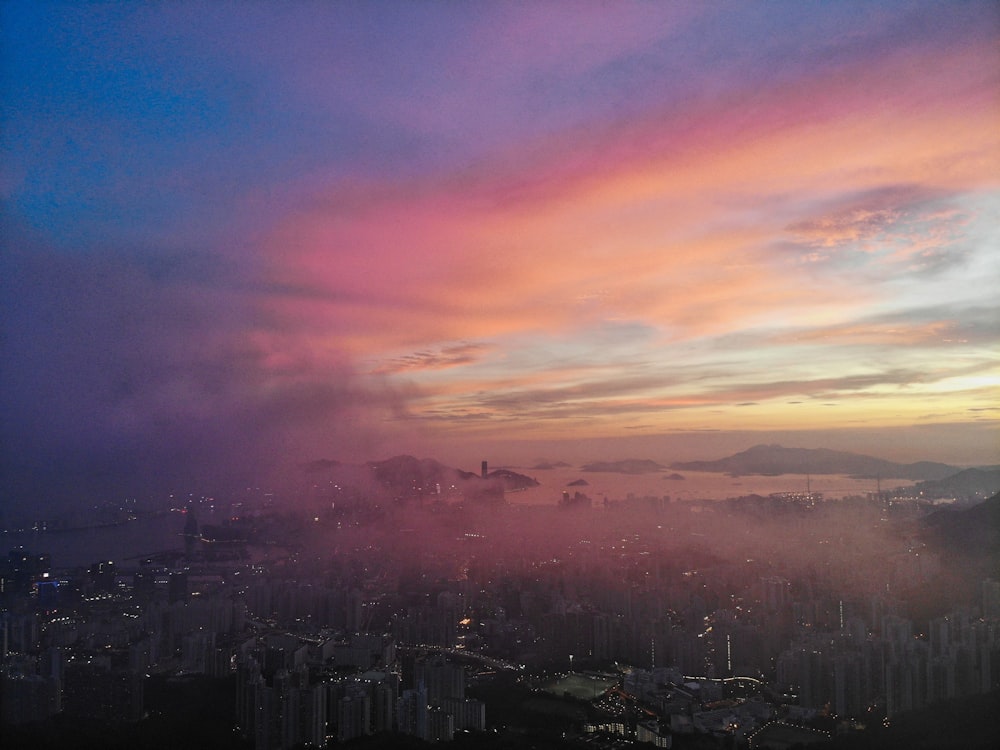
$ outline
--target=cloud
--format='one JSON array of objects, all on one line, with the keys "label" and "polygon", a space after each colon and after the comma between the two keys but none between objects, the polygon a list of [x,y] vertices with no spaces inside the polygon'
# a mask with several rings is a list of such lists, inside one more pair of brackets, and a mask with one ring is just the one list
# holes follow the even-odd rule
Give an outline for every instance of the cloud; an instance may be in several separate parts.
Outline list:
[{"label": "cloud", "polygon": [[952,302],[928,299],[920,307],[907,307],[898,311],[863,316],[846,323],[800,327],[792,325],[779,331],[763,334],[768,343],[774,345],[790,345],[814,343],[827,343],[841,347],[848,346],[913,348],[913,350],[932,349],[971,345],[978,347],[990,345],[1000,333],[1000,308],[995,306],[957,301]]},{"label": "cloud", "polygon": [[3,412],[2,466],[7,497],[33,492],[41,501],[183,487],[230,487],[252,476],[261,479],[283,469],[288,462],[323,455],[362,455],[386,440],[379,424],[404,408],[404,391],[376,379],[362,379],[338,352],[307,352],[268,347],[269,339],[256,329],[244,293],[228,268],[221,276],[201,272],[213,265],[212,259],[177,257],[164,272],[115,253],[83,257],[47,252],[38,248],[8,252],[3,263],[4,352],[19,365],[0,370]]},{"label": "cloud", "polygon": [[[292,453],[301,459],[388,446],[400,430],[432,425],[450,436],[627,431],[778,428],[813,420],[833,427],[864,418],[885,425],[984,408],[996,336],[997,165],[1000,161],[994,7],[907,4],[904,8],[783,5],[780,14],[747,7],[634,4],[611,16],[600,3],[566,9],[558,5],[466,7],[254,4],[235,15],[215,4],[182,3],[121,12],[100,7],[38,11],[30,35],[14,35],[24,75],[9,76],[12,158],[4,162],[5,240],[18,220],[38,233],[2,262],[6,353],[18,367],[3,367],[5,465],[19,466],[40,482],[55,460],[82,477],[149,472],[195,480],[211,473],[246,474]],[[819,415],[819,404],[834,399],[838,416]],[[34,54],[64,63],[38,68]]]},{"label": "cloud", "polygon": [[854,208],[841,211],[835,214],[820,218],[801,221],[789,227],[789,231],[804,238],[809,247],[818,248],[830,248],[857,243],[875,237],[891,228],[899,221],[901,214],[899,210],[889,209]]},{"label": "cloud", "polygon": [[[276,287],[314,289],[314,301],[277,295],[263,303],[271,314],[326,326],[359,353],[443,345],[445,341],[487,339],[532,330],[573,332],[601,319],[644,320],[676,336],[695,336],[776,317],[845,317],[869,304],[856,278],[817,278],[802,268],[793,283],[773,271],[782,261],[768,250],[789,227],[811,248],[821,250],[905,229],[911,237],[928,234],[917,220],[953,228],[962,216],[940,211],[909,216],[933,197],[981,186],[988,179],[988,155],[998,152],[995,132],[983,130],[984,118],[957,117],[965,98],[981,109],[980,92],[988,89],[989,71],[980,72],[957,91],[951,85],[976,60],[974,53],[943,51],[927,62],[911,51],[865,63],[882,67],[864,78],[873,84],[864,90],[850,84],[849,70],[820,71],[820,80],[786,81],[748,94],[731,91],[721,101],[699,102],[681,115],[652,108],[629,124],[570,129],[518,145],[463,170],[426,179],[405,179],[382,187],[342,182],[291,216],[267,238],[267,270]],[[929,98],[924,79],[912,73],[926,68],[935,99],[920,118],[911,117],[909,97]],[[983,155],[977,160],[958,158],[969,149]],[[395,325],[400,310],[406,310],[408,326]],[[904,252],[919,259],[920,249],[912,244]],[[880,134],[895,131],[890,144]]]},{"label": "cloud", "polygon": [[905,274],[932,277],[962,267],[976,251],[975,225],[987,219],[970,209],[969,195],[913,186],[900,186],[865,192],[861,196],[841,195],[821,213],[799,221],[786,227],[793,240],[786,247],[803,262],[859,269],[859,273]]},{"label": "cloud", "polygon": [[462,343],[440,348],[435,351],[421,351],[388,360],[376,365],[370,372],[377,374],[391,374],[417,370],[439,370],[471,364],[481,360],[484,354],[490,347],[474,343]]}]

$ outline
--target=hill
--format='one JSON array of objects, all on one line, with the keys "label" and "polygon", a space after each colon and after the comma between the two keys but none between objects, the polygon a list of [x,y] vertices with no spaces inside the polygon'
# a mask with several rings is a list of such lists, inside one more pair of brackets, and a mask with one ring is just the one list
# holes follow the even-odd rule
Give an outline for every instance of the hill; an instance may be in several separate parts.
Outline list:
[{"label": "hill", "polygon": [[564,461],[558,461],[552,462],[544,460],[538,460],[531,468],[535,470],[548,470],[562,468],[570,468],[572,465]]},{"label": "hill", "polygon": [[310,475],[322,473],[346,486],[402,498],[425,496],[460,494],[468,498],[479,499],[486,497],[502,499],[503,492],[523,490],[540,484],[533,478],[507,469],[493,470],[485,479],[478,474],[450,467],[434,459],[420,459],[407,455],[399,455],[388,459],[368,462],[363,465],[346,464],[326,459],[309,462],[301,465],[303,472]]},{"label": "hill", "polygon": [[964,470],[944,478],[919,482],[910,490],[921,493],[925,497],[930,498],[953,497],[957,498],[978,497],[988,497],[1000,491],[1000,470],[994,469],[980,469],[974,468]]},{"label": "hill", "polygon": [[422,490],[429,490],[439,484],[447,486],[455,482],[479,478],[476,474],[448,467],[433,459],[419,459],[405,455],[401,455],[381,461],[372,461],[367,463],[375,479],[381,484],[397,492],[418,492]]},{"label": "hill", "polygon": [[842,474],[870,478],[925,480],[937,480],[959,472],[961,468],[927,461],[909,464],[901,464],[861,454],[825,449],[786,448],[779,445],[757,445],[737,454],[714,461],[677,462],[670,465],[671,469],[680,470],[727,473],[745,475],[817,474]]},{"label": "hill", "polygon": [[507,469],[498,469],[489,473],[487,478],[501,481],[506,491],[517,491],[526,489],[532,487],[538,486],[539,482],[533,478]]},{"label": "hill", "polygon": [[922,525],[928,537],[942,545],[946,549],[971,554],[987,553],[995,557],[1000,555],[1000,493],[970,508],[963,510],[957,510],[946,508],[933,512],[922,519]]}]

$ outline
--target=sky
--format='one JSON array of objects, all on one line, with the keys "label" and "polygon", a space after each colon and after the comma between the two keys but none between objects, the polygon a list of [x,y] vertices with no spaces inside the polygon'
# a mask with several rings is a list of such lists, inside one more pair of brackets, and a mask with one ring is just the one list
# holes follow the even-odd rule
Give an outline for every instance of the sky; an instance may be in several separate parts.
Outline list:
[{"label": "sky", "polygon": [[996,292],[1000,275],[1000,6],[993,2],[336,2],[35,3],[0,3],[0,291],[3,502],[9,507],[57,496],[97,496],[185,482],[238,482],[318,458],[356,461],[407,453],[476,470],[479,459],[715,458],[760,442],[857,450],[896,460],[942,460],[965,465],[1000,462],[1000,306]]}]

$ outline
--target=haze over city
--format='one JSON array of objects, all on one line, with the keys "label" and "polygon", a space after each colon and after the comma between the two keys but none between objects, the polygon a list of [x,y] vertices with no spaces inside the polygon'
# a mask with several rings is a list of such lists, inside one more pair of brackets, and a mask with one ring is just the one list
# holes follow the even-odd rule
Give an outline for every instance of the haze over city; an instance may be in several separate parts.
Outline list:
[{"label": "haze over city", "polygon": [[1000,76],[1000,4],[978,1],[570,2],[34,2],[0,2],[0,724],[4,748],[291,750],[449,747],[455,750],[619,750],[634,746],[687,750],[997,748],[1000,666]]}]

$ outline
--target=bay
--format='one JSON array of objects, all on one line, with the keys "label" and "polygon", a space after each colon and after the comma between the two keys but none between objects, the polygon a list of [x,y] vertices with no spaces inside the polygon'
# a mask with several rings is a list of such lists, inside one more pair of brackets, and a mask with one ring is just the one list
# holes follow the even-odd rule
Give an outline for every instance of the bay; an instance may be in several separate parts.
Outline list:
[{"label": "bay", "polygon": [[[714,472],[674,471],[627,474],[608,472],[591,472],[571,467],[536,469],[520,467],[507,467],[514,471],[534,478],[540,486],[506,494],[507,501],[512,504],[537,505],[558,504],[564,491],[571,493],[580,492],[590,497],[597,506],[606,498],[610,501],[624,501],[630,494],[637,497],[668,497],[680,501],[703,500],[721,500],[755,494],[765,496],[777,493],[822,493],[826,499],[837,499],[847,496],[865,496],[878,490],[876,479],[858,478],[845,475],[817,475],[787,474],[775,476],[752,475],[735,477]],[[912,482],[904,480],[882,481],[881,489],[910,486]],[[579,480],[584,480],[587,485],[572,485]],[[676,473],[684,479],[668,478]]]}]

